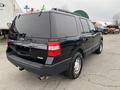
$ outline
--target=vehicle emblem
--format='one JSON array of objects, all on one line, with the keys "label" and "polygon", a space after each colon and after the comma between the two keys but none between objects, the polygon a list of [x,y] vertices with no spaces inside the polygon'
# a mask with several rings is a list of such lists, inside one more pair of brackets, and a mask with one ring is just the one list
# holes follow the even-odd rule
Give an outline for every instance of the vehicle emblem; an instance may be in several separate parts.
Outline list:
[{"label": "vehicle emblem", "polygon": [[37,59],[45,59],[43,57],[39,57],[38,55]]}]

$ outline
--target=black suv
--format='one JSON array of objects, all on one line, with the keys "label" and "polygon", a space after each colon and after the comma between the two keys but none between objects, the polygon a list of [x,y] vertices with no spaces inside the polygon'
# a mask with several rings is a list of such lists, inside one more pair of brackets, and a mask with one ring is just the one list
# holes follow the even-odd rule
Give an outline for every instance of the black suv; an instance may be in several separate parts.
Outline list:
[{"label": "black suv", "polygon": [[37,74],[41,76],[48,75],[55,75],[64,72],[71,78],[74,79],[78,78],[81,72],[83,64],[83,59],[85,56],[94,52],[98,54],[102,53],[103,45],[103,38],[101,33],[95,31],[95,28],[91,21],[85,18],[78,16],[66,11],[58,9],[50,10],[50,11],[34,13],[20,15],[15,18],[10,28],[10,30],[8,38],[8,45],[7,52],[6,50],[8,60],[16,66],[21,70],[26,70]]}]

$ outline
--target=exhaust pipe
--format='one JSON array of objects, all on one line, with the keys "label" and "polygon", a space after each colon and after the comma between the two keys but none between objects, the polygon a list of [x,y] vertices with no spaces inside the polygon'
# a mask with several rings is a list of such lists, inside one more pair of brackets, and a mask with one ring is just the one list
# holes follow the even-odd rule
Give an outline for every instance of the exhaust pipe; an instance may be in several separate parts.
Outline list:
[{"label": "exhaust pipe", "polygon": [[46,80],[50,77],[47,76],[42,76],[38,77],[38,79],[43,80],[45,79]]},{"label": "exhaust pipe", "polygon": [[20,68],[19,66],[19,70],[22,71],[25,69],[21,67]]}]

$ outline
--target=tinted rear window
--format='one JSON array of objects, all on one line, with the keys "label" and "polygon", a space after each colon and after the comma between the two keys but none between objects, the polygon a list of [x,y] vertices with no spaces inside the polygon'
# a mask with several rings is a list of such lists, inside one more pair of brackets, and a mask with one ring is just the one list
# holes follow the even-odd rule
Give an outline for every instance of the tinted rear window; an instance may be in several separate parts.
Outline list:
[{"label": "tinted rear window", "polygon": [[56,33],[56,37],[63,37],[72,36],[76,36],[77,34],[77,29],[76,20],[74,16],[65,15],[54,13],[52,15],[52,27],[54,31],[53,33]]},{"label": "tinted rear window", "polygon": [[50,37],[50,24],[49,17],[49,13],[45,12],[40,15],[42,16],[39,16],[39,13],[28,15],[23,15],[17,18],[15,22],[16,30],[20,33],[24,33],[29,36],[35,37],[39,37],[48,38]]}]

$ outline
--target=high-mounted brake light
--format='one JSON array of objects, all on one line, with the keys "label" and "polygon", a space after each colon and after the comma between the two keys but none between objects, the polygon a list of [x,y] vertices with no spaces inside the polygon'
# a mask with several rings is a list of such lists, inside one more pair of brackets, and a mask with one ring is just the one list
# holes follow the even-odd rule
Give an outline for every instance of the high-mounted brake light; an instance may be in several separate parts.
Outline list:
[{"label": "high-mounted brake light", "polygon": [[48,45],[48,56],[53,57],[58,56],[62,53],[61,52],[60,42],[49,42]]}]

